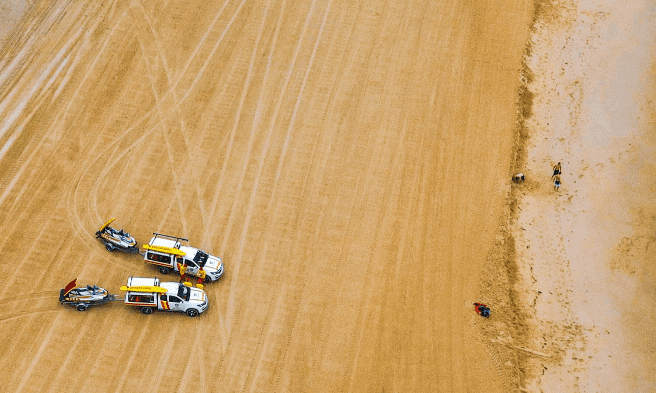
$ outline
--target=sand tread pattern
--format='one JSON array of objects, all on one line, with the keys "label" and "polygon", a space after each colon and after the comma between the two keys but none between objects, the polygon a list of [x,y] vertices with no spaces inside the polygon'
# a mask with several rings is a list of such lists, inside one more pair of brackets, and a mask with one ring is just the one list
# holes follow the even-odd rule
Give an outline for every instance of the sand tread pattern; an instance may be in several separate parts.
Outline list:
[{"label": "sand tread pattern", "polygon": [[[509,384],[499,372],[495,350],[474,348],[480,338],[462,304],[476,292],[476,277],[490,248],[503,204],[496,167],[509,164],[518,71],[527,31],[528,0],[472,5],[466,0],[438,3],[421,0],[341,0],[178,2],[57,0],[33,6],[0,56],[0,252],[12,266],[0,280],[0,323],[7,334],[0,338],[7,383],[0,391],[293,391],[478,391],[501,391]],[[139,255],[107,251],[94,232],[111,216],[142,245],[156,232],[189,238],[191,244],[224,259],[224,277],[205,286],[211,307],[196,319],[180,313],[156,312],[147,316],[117,300],[82,312],[57,303],[58,291],[75,276],[81,285],[96,284],[118,295],[128,276],[156,277],[177,282],[178,275],[163,276]]]}]

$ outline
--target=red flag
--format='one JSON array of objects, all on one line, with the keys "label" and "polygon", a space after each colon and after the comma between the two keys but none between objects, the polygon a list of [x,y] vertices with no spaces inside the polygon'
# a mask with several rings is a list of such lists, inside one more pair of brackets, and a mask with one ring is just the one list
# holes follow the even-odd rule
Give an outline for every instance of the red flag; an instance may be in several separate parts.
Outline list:
[{"label": "red flag", "polygon": [[76,287],[76,280],[78,279],[75,279],[68,283],[64,289],[64,296],[68,295],[69,292]]}]

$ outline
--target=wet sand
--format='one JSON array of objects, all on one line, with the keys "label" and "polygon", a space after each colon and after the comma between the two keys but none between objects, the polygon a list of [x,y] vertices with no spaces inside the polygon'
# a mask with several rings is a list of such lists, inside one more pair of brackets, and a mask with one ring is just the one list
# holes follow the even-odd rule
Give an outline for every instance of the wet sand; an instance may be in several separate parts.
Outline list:
[{"label": "wet sand", "polygon": [[[521,168],[528,180],[513,191],[518,200],[511,230],[515,240],[515,257],[519,271],[516,286],[518,303],[527,326],[523,345],[538,352],[523,352],[520,361],[527,391],[598,392],[656,392],[656,378],[652,370],[656,362],[656,313],[652,304],[656,297],[656,203],[654,199],[656,188],[656,116],[656,1],[606,1],[580,0],[575,1],[543,2],[531,39],[531,52],[526,61],[530,80],[527,86],[533,94],[532,115],[524,123],[529,134]],[[562,185],[559,191],[552,190],[551,168],[557,161],[563,164]]]}]

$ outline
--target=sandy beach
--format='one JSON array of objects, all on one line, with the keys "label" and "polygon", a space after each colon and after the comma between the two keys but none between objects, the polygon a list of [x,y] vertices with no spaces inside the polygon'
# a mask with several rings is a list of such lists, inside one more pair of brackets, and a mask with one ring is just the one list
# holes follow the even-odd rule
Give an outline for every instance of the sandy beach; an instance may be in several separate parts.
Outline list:
[{"label": "sandy beach", "polygon": [[[515,242],[515,257],[519,272],[515,290],[527,328],[524,346],[538,353],[525,352],[521,366],[525,373],[524,389],[534,392],[656,392],[656,378],[652,370],[656,362],[656,313],[652,304],[656,298],[656,202],[655,100],[656,96],[656,1],[609,1],[579,0],[542,2],[530,40],[530,52],[526,59],[527,88],[532,94],[532,114],[525,122],[528,136],[525,153],[516,168],[526,174],[526,182],[515,187],[513,194],[517,201],[511,229]],[[552,165],[562,162],[562,187],[556,192],[550,179]]]},{"label": "sandy beach", "polygon": [[[0,252],[11,267],[0,279],[0,368],[5,373],[0,392],[130,391],[269,392],[656,392],[656,312],[651,305],[656,296],[656,0],[500,0],[496,2],[399,0],[308,0],[144,2],[72,0],[13,1],[0,5]],[[155,231],[188,238],[192,244],[223,258],[227,270],[219,282],[206,284],[210,309],[196,319],[159,311],[148,316],[117,301],[82,312],[56,301],[61,287],[77,276],[79,284],[97,284],[116,294],[130,275],[178,280],[160,273],[136,254],[108,252],[93,233],[111,217],[143,245]],[[472,302],[484,302],[493,309],[489,320],[474,313]],[[551,167],[562,162],[562,187],[554,191]],[[522,184],[509,181],[519,171],[527,176]]]},{"label": "sandy beach", "polygon": [[[4,374],[0,392],[122,391],[269,392],[508,392],[515,386],[479,331],[473,307],[480,275],[504,209],[506,174],[497,170],[511,165],[517,91],[532,10],[530,0],[500,0],[495,2],[404,0],[292,0],[148,1],[36,0],[0,54],[0,253],[12,267],[0,279],[0,367]],[[132,275],[178,282],[179,277],[163,274],[137,254],[109,252],[94,233],[113,216],[116,230],[125,229],[143,246],[155,232],[189,239],[189,244],[224,259],[225,273],[219,281],[205,285],[210,307],[198,318],[162,311],[147,315],[121,300],[83,311],[58,302],[59,291],[76,276],[80,285],[97,285],[124,299],[121,289]]]}]

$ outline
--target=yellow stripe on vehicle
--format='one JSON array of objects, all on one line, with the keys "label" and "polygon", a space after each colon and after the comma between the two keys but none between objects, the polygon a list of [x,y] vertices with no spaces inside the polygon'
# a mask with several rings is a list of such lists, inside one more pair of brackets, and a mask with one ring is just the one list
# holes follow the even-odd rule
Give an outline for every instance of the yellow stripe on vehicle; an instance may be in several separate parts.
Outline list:
[{"label": "yellow stripe on vehicle", "polygon": [[120,289],[124,291],[138,292],[165,293],[168,291],[164,288],[157,286],[130,286],[132,287],[125,286],[121,286]]},{"label": "yellow stripe on vehicle", "polygon": [[186,254],[185,252],[175,248],[163,246],[154,246],[146,244],[142,246],[144,249],[152,251],[158,252],[175,255],[178,256],[185,256]]}]

